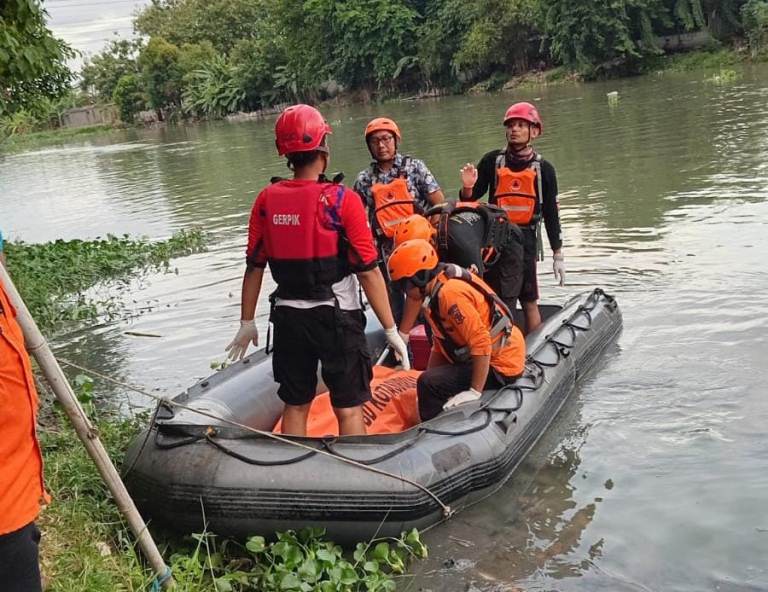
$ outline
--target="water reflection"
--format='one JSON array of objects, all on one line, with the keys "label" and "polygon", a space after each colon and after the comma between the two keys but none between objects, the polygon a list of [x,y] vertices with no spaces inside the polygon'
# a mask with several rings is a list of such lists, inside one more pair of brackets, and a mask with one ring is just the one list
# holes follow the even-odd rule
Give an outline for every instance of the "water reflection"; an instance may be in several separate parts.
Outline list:
[{"label": "water reflection", "polygon": [[[581,448],[588,436],[589,429],[581,420],[581,402],[576,395],[567,401],[558,417],[508,483],[494,495],[427,533],[424,538],[430,549],[430,559],[419,567],[407,590],[457,591],[474,590],[486,592],[527,589],[526,583],[542,576],[555,580],[576,577],[589,570],[601,553],[603,541],[589,539],[588,529],[604,496],[583,500],[577,494],[580,487]],[[612,484],[609,479],[605,481],[605,495],[609,495]]]}]

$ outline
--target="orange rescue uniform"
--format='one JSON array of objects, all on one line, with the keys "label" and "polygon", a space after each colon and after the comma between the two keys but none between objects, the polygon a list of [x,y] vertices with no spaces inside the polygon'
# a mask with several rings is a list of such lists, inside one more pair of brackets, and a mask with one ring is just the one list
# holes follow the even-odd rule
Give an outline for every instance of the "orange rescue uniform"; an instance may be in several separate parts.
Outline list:
[{"label": "orange rescue uniform", "polygon": [[[426,308],[428,321],[435,335],[433,349],[451,361],[451,357],[441,344],[440,324],[444,327],[447,334],[458,347],[468,346],[470,355],[475,356],[491,355],[490,366],[505,377],[516,377],[523,372],[525,361],[525,342],[522,334],[516,326],[512,326],[503,346],[495,348],[490,335],[491,308],[487,298],[479,291],[463,280],[455,278],[447,278],[439,293],[438,308],[441,323],[436,323],[432,316],[431,306]],[[492,291],[483,280],[474,275],[472,280]],[[427,294],[432,290],[433,283],[427,287]],[[503,335],[498,335],[495,341],[501,339]]]},{"label": "orange rescue uniform", "polygon": [[42,457],[35,430],[38,405],[38,398],[34,383],[29,357],[25,348],[22,332],[16,320],[16,312],[0,281],[0,535],[18,530],[35,520],[39,513],[41,504],[50,501],[43,487],[43,470]]}]

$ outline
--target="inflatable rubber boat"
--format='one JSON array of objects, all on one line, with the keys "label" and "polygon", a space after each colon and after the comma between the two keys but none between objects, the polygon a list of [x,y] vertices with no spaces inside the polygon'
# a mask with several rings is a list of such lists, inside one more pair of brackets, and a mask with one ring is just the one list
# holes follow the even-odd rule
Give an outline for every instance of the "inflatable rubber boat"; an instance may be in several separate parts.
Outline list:
[{"label": "inflatable rubber boat", "polygon": [[[526,337],[528,356],[524,376],[497,391],[486,391],[478,402],[467,403],[400,432],[357,436],[292,437],[272,435],[282,411],[272,374],[271,360],[262,350],[192,386],[189,390],[158,406],[147,430],[133,442],[124,464],[125,483],[145,518],[182,532],[200,532],[204,527],[223,536],[244,537],[312,525],[325,528],[330,539],[345,545],[379,536],[397,536],[405,529],[426,527],[487,496],[506,481],[549,424],[579,381],[585,377],[622,329],[622,316],[615,300],[599,289],[573,297],[562,306],[542,305],[543,326]],[[370,352],[375,356],[384,349],[384,333],[370,315],[367,332]],[[235,421],[239,426],[212,417]]]}]

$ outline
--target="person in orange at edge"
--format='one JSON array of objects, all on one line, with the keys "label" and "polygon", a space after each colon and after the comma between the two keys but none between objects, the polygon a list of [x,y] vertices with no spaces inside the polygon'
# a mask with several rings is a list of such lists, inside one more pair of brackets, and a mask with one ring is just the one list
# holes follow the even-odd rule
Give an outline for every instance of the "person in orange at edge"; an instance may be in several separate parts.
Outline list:
[{"label": "person in orange at edge", "polygon": [[[434,176],[422,160],[401,154],[398,150],[403,137],[398,126],[391,118],[379,117],[368,122],[364,132],[366,144],[373,159],[370,167],[360,172],[355,180],[354,189],[364,200],[368,208],[370,221],[381,259],[381,271],[385,274],[385,261],[393,248],[392,240],[397,225],[410,214],[422,212],[429,207],[444,202],[445,196]],[[404,296],[391,282],[388,287],[390,302],[395,318],[399,324],[402,315]]]},{"label": "person in orange at edge", "polygon": [[484,155],[477,166],[467,163],[461,170],[462,188],[460,192],[460,200],[479,200],[487,191],[490,203],[501,206],[507,213],[509,220],[522,230],[524,250],[523,282],[519,297],[525,317],[527,333],[534,330],[542,323],[538,303],[539,296],[536,265],[538,255],[543,255],[540,223],[543,217],[553,255],[553,270],[556,279],[562,287],[565,281],[565,268],[557,196],[558,192],[555,168],[532,149],[531,142],[544,132],[541,118],[535,106],[525,101],[511,105],[506,112],[503,121],[506,131],[507,144],[504,149],[491,151]]},{"label": "person in orange at edge", "polygon": [[22,332],[16,320],[16,312],[0,281],[0,588],[5,592],[35,592],[41,590],[41,583],[38,556],[40,533],[35,523],[42,504],[49,501],[43,485],[43,467],[41,453],[35,432],[38,400],[29,358],[25,348]]},{"label": "person in orange at edge", "polygon": [[385,331],[388,343],[405,368],[409,369],[407,347],[399,336],[388,301],[386,287],[361,198],[341,184],[327,181],[324,176],[330,157],[327,141],[331,128],[317,109],[307,105],[295,105],[285,109],[276,121],[275,134],[278,154],[286,157],[294,179],[277,181],[263,189],[256,199],[251,213],[241,303],[241,326],[234,339],[227,347],[230,359],[242,359],[250,342],[259,344],[254,315],[267,263],[277,287],[271,318],[274,328],[273,373],[279,385],[278,394],[284,404],[283,433],[305,436],[308,416],[317,385],[317,366],[320,361],[323,378],[329,389],[332,405],[339,422],[340,434],[365,434],[362,405],[371,398],[372,365],[364,332],[364,318],[358,293],[358,279]]},{"label": "person in orange at edge", "polygon": [[420,419],[425,421],[435,417],[442,410],[479,399],[484,389],[498,389],[523,373],[525,359],[525,342],[521,332],[514,324],[509,310],[484,281],[469,271],[456,265],[439,263],[434,247],[424,239],[412,239],[404,242],[395,248],[387,263],[390,277],[405,284],[405,289],[410,298],[420,298],[434,337],[427,369],[418,377],[417,390]]}]

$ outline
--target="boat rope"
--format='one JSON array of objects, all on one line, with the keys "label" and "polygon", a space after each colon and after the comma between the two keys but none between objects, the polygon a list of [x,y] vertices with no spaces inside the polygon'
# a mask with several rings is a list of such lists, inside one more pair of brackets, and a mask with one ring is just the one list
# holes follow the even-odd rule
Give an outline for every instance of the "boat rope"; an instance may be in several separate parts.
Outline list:
[{"label": "boat rope", "polygon": [[413,486],[427,494],[441,507],[444,517],[449,518],[453,513],[451,507],[443,502],[438,496],[427,487],[409,478],[364,464],[342,456],[338,456],[328,451],[315,448],[274,433],[254,428],[201,409],[196,409],[173,400],[153,394],[141,388],[115,379],[99,372],[60,358],[59,361],[64,364],[143,395],[156,401],[161,404],[187,410],[212,419],[229,424],[240,429],[296,447],[304,449],[315,454],[320,454],[379,475],[395,479]]},{"label": "boat rope", "polygon": [[[548,336],[545,341],[536,351],[528,356],[528,361],[539,370],[539,375],[543,380],[544,368],[551,365],[537,361],[533,357],[549,344],[554,345],[558,355],[558,364],[563,353],[560,349],[570,350],[575,344],[575,330],[586,331],[591,330],[592,320],[591,312],[595,309],[602,298],[606,301],[606,308],[613,312],[618,308],[614,297],[606,293],[600,288],[596,288],[590,295],[585,303],[579,306],[575,312],[567,319],[563,321],[562,326],[567,327],[573,331],[574,337],[574,344],[562,344],[555,340],[552,335]],[[456,512],[464,511],[480,503],[495,494],[504,486],[508,478],[500,480],[482,495],[457,509]],[[505,387],[515,389],[520,396],[518,406],[513,411],[522,406],[523,390],[535,390],[539,386],[519,385],[512,385]],[[589,322],[586,327],[573,323],[574,318],[580,314],[586,314]],[[446,517],[420,529],[420,533],[424,533],[446,522]],[[495,409],[489,406],[493,403],[492,399],[487,405],[487,409],[503,411],[507,409]]]}]

